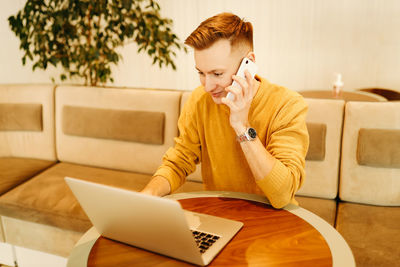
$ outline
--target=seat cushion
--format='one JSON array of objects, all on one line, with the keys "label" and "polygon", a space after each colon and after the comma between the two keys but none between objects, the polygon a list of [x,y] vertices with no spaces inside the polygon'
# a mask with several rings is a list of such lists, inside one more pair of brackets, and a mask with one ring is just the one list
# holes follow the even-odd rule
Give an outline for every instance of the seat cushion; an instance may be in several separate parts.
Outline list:
[{"label": "seat cushion", "polygon": [[309,197],[304,197],[296,196],[295,198],[298,202],[300,207],[301,207],[308,210],[322,218],[326,221],[333,226],[334,226],[335,222],[336,212],[336,207],[337,205],[335,200],[317,198]]},{"label": "seat cushion", "polygon": [[23,158],[5,157],[0,157],[0,195],[6,192],[24,182],[38,173],[46,169],[55,163],[55,161],[42,160],[38,159]]},{"label": "seat cushion", "polygon": [[[59,227],[64,229],[83,232],[87,230],[91,227],[91,223],[65,182],[63,177],[68,176],[112,186],[137,191],[142,189],[148,182],[152,176],[143,174],[91,167],[67,163],[59,163],[49,169],[16,188],[8,192],[0,197],[0,214],[10,217]],[[201,190],[201,184],[190,182],[180,189],[180,192],[188,191]]]},{"label": "seat cushion", "polygon": [[391,207],[377,206],[357,204],[345,202],[340,202],[338,208],[336,228],[348,243],[352,250],[356,261],[357,266],[398,266],[400,259],[399,246],[400,248],[400,207]]}]

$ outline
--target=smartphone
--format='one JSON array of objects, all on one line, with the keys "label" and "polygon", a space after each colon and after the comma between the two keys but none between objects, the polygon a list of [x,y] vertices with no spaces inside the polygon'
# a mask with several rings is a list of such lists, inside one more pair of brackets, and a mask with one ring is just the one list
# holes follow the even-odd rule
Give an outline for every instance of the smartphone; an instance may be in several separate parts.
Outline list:
[{"label": "smartphone", "polygon": [[[245,70],[248,70],[253,79],[258,69],[257,65],[252,61],[248,58],[245,57],[242,61],[236,75],[240,77],[245,78],[245,73],[244,75]],[[232,101],[234,101],[235,97],[235,95],[230,92],[229,91],[226,97]],[[235,81],[233,81],[232,86],[237,86],[235,87],[241,88],[239,84]]]}]

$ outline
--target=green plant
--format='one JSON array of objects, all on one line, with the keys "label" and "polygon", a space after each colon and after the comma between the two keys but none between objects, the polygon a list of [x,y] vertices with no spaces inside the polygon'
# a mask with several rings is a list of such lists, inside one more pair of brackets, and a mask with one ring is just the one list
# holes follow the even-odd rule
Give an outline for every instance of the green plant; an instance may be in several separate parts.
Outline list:
[{"label": "green plant", "polygon": [[33,62],[33,69],[47,69],[48,65],[62,66],[63,72],[60,76],[61,80],[74,77],[80,77],[85,79],[85,84],[95,85],[109,81],[114,82],[111,73],[111,65],[119,62],[121,55],[115,50],[131,42],[137,42],[138,52],[146,52],[153,60],[153,64],[158,63],[159,67],[171,66],[175,71],[176,67],[172,58],[176,55],[175,50],[183,47],[178,38],[171,30],[172,20],[160,16],[160,5],[154,0],[27,0],[25,7],[15,15],[8,18],[11,29],[21,41],[20,49],[24,51],[22,62],[25,66],[27,58]]}]

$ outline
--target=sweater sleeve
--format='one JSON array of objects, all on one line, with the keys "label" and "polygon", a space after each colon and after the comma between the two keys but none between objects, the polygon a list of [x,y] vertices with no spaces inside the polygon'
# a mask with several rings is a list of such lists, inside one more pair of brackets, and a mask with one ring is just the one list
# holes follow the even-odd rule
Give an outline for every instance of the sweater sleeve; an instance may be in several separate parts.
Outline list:
[{"label": "sweater sleeve", "polygon": [[305,120],[308,107],[301,96],[296,96],[280,108],[275,117],[271,127],[271,133],[266,146],[267,151],[276,159],[274,166],[268,175],[262,179],[257,181],[257,184],[267,197],[274,208],[282,208],[294,199],[294,195],[300,187],[304,180],[305,174],[305,159],[309,143],[309,138]]},{"label": "sweater sleeve", "polygon": [[186,177],[194,171],[196,167],[196,164],[200,162],[200,143],[197,128],[197,124],[195,108],[193,97],[190,97],[183,109],[178,121],[179,136],[175,138],[175,146],[168,149],[164,155],[162,165],[157,170],[153,176],[161,176],[167,179],[171,187],[171,193],[180,187],[185,181]]}]

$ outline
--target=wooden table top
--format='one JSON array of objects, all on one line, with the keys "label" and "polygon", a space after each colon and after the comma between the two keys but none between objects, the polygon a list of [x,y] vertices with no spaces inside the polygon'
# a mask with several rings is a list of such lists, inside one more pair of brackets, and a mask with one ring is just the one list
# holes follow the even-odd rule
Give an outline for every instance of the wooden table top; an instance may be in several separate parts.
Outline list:
[{"label": "wooden table top", "polygon": [[[184,209],[236,220],[244,222],[244,226],[208,266],[345,266],[352,267],[356,264],[351,250],[343,238],[332,226],[316,215],[300,207],[291,204],[280,210],[272,208],[265,197],[251,194],[217,191],[196,192],[175,194],[166,197],[180,201]],[[75,246],[68,259],[67,267],[106,266],[194,266],[187,263],[101,237],[94,227],[85,233]]]},{"label": "wooden table top", "polygon": [[[228,198],[207,197],[179,200],[184,209],[241,221],[245,224],[240,231],[208,266],[241,266],[256,265],[275,266],[279,265],[292,266],[332,266],[332,258],[330,250],[325,240],[319,232],[307,222],[285,210],[277,210],[266,204],[247,200]],[[89,257],[88,266],[127,266],[131,265],[140,266],[192,266],[190,264],[120,243],[106,238],[100,237],[94,245]]]}]

